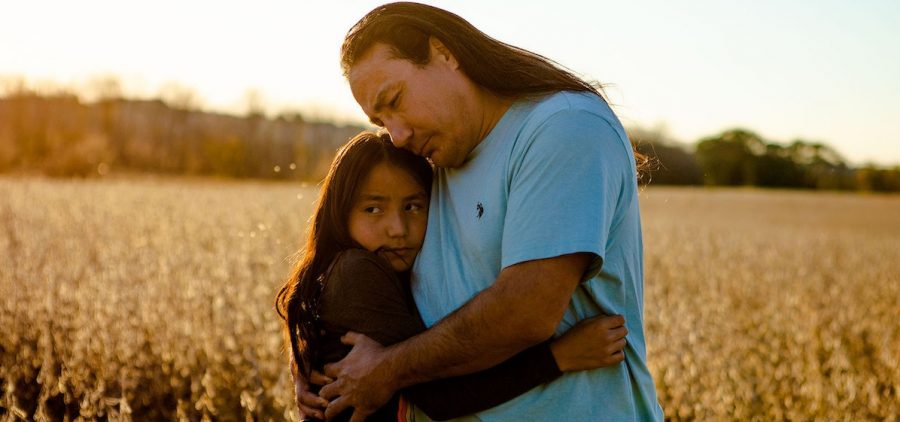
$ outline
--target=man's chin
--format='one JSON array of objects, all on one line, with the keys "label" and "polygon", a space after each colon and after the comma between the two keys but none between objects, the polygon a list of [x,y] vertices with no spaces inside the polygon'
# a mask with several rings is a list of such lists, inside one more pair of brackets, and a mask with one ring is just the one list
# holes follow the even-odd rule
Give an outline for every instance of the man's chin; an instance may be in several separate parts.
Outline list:
[{"label": "man's chin", "polygon": [[432,153],[431,155],[425,158],[435,167],[449,168],[458,167],[458,165],[453,163],[449,163],[446,158],[439,154]]}]

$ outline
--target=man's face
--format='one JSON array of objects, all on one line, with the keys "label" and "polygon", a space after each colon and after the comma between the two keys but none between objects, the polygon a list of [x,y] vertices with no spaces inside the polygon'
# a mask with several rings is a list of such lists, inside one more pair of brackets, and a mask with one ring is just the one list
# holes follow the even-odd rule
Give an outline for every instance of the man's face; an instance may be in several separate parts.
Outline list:
[{"label": "man's face", "polygon": [[481,120],[479,103],[474,85],[459,69],[454,58],[442,50],[443,45],[432,43],[431,60],[422,67],[407,60],[394,58],[389,46],[377,43],[365,53],[349,71],[348,78],[354,97],[373,123],[387,129],[395,145],[427,158],[438,167],[459,167],[481,139],[479,131]]}]

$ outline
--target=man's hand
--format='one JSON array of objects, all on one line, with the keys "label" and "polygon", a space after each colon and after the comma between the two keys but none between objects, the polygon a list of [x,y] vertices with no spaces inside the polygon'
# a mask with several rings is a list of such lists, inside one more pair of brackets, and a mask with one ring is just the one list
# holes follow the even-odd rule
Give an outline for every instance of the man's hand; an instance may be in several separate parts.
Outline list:
[{"label": "man's hand", "polygon": [[627,329],[624,324],[626,320],[620,315],[600,316],[584,320],[572,327],[562,336],[551,343],[551,350],[561,371],[578,371],[614,365],[623,361],[626,342]]},{"label": "man's hand", "polygon": [[386,368],[386,356],[384,347],[364,335],[349,331],[341,340],[345,344],[354,346],[351,351],[342,361],[325,365],[325,375],[336,379],[332,383],[325,385],[320,391],[320,396],[331,401],[325,412],[325,419],[334,418],[350,406],[355,409],[350,422],[363,422],[365,418],[387,403],[398,388],[394,386],[391,369]]}]

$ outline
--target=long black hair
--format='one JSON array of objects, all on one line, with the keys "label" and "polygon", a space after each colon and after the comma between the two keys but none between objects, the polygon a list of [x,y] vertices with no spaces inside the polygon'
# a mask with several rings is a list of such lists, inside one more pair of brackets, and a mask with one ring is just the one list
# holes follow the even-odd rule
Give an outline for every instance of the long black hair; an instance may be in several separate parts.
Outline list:
[{"label": "long black hair", "polygon": [[375,166],[385,162],[407,171],[421,186],[426,192],[430,192],[433,171],[428,161],[393,145],[388,134],[379,135],[371,132],[361,132],[339,150],[322,185],[310,223],[305,244],[298,253],[298,258],[289,277],[278,292],[275,303],[277,313],[283,321],[285,340],[290,349],[291,357],[302,374],[308,378],[318,347],[318,332],[315,325],[319,309],[318,304],[327,270],[340,251],[361,246],[350,236],[348,225],[349,216],[360,186]]},{"label": "long black hair", "polygon": [[[511,99],[536,98],[562,91],[589,92],[606,101],[602,86],[599,82],[585,80],[552,60],[527,50],[501,42],[487,35],[459,16],[443,9],[413,2],[395,2],[376,7],[352,26],[346,35],[341,50],[341,66],[345,76],[349,74],[351,68],[377,43],[387,44],[396,58],[404,59],[418,65],[425,65],[431,60],[429,37],[435,37],[447,48],[456,60],[464,74],[480,87],[500,97]],[[633,149],[639,180],[642,174],[651,168],[650,158]]]},{"label": "long black hair", "polygon": [[347,33],[341,51],[341,63],[345,76],[357,61],[376,43],[388,44],[395,56],[423,66],[429,62],[429,37],[434,37],[441,41],[455,57],[462,70],[473,82],[498,96],[515,99],[525,97],[537,96],[560,91],[579,91],[592,92],[603,98],[601,86],[597,83],[585,81],[553,61],[541,55],[498,41],[479,30],[467,21],[455,14],[432,6],[409,2],[399,2],[382,5],[372,10],[355,24]]}]

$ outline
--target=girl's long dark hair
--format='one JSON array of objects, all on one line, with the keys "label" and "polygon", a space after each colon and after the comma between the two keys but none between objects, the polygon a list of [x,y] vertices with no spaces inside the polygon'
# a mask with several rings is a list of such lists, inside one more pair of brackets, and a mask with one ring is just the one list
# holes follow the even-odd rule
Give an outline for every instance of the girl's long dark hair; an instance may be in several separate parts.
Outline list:
[{"label": "girl's long dark hair", "polygon": [[351,238],[348,228],[348,218],[361,184],[376,165],[385,162],[405,170],[420,184],[426,192],[430,192],[433,173],[430,165],[425,159],[394,146],[387,134],[380,135],[370,132],[361,132],[339,150],[322,185],[316,205],[311,218],[305,245],[298,253],[297,260],[290,275],[278,292],[275,303],[277,313],[283,321],[285,340],[297,369],[307,378],[315,361],[319,335],[316,325],[319,310],[318,303],[327,271],[333,261],[341,251],[360,246]]}]

